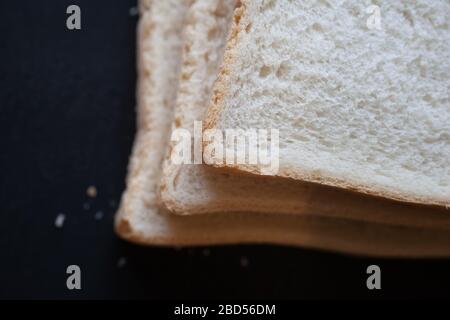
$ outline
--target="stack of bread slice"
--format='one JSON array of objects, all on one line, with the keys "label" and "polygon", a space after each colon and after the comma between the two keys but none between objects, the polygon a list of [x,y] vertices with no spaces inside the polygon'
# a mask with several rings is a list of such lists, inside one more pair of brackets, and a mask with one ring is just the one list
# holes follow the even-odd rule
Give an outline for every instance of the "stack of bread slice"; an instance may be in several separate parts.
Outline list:
[{"label": "stack of bread slice", "polygon": [[[123,238],[140,244],[172,246],[253,243],[291,245],[365,255],[416,257],[450,256],[450,140],[450,32],[446,23],[450,14],[450,4],[446,0],[383,3],[381,29],[368,27],[365,1],[205,0],[141,0],[138,30],[138,87],[137,132],[128,171],[127,184],[116,219],[116,231]],[[213,154],[205,165],[194,142],[191,164],[173,161],[177,145],[173,133],[181,130],[195,136],[195,124],[201,121],[204,129],[278,129],[279,133],[279,170],[269,175],[257,164],[228,164]]]}]

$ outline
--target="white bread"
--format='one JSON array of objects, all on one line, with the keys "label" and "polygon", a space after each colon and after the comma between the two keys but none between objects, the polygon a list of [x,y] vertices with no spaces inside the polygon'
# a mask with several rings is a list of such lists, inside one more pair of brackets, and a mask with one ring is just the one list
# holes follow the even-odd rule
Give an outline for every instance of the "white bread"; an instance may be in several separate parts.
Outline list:
[{"label": "white bread", "polygon": [[[450,2],[446,0],[388,1],[378,2],[381,14],[381,30],[369,29],[366,23],[376,12],[366,13],[373,1],[319,1],[245,0],[235,19],[233,34],[228,44],[224,65],[214,90],[214,95],[209,113],[207,128],[259,128],[280,130],[280,169],[277,176],[323,184],[407,202],[446,206],[450,204],[450,82]],[[260,166],[236,165],[237,169],[260,174]]]},{"label": "white bread", "polygon": [[[139,71],[138,110],[138,132],[130,163],[127,184],[116,219],[116,231],[122,238],[139,244],[169,246],[250,243],[269,243],[317,248],[364,255],[419,257],[450,256],[450,235],[446,231],[396,227],[348,221],[344,220],[302,216],[295,217],[260,214],[219,214],[189,217],[170,216],[159,210],[156,205],[156,178],[164,152],[164,147],[160,147],[160,139],[169,140],[161,132],[170,128],[171,112],[161,112],[163,108],[173,109],[175,100],[173,89],[176,85],[176,78],[179,62],[177,56],[181,46],[181,33],[182,25],[178,24],[183,18],[188,7],[183,0],[150,1],[151,6],[141,13],[138,36]],[[167,104],[157,104],[166,100]],[[158,54],[153,50],[161,50]],[[162,87],[163,82],[168,86]],[[166,42],[159,42],[164,38]]]},{"label": "white bread", "polygon": [[189,5],[189,0],[171,0],[163,1],[139,0],[140,19],[137,31],[137,69],[138,73],[137,96],[137,132],[129,163],[126,185],[116,217],[116,225],[121,235],[129,232],[124,229],[131,228],[133,234],[145,233],[148,228],[148,219],[157,219],[159,210],[157,206],[156,193],[161,170],[160,170],[167,144],[173,113],[173,102],[176,96],[182,42],[181,31],[184,25],[184,18]]},{"label": "white bread", "polygon": [[[177,165],[170,160],[170,149],[164,164],[164,170],[161,180],[160,196],[164,206],[174,213],[184,215],[224,212],[247,212],[251,214],[257,212],[295,214],[308,214],[398,225],[450,229],[450,213],[443,209],[431,208],[409,205],[331,188],[292,180],[268,177],[241,176],[215,170],[206,166],[196,165]],[[196,1],[187,15],[185,31],[185,41],[173,129],[188,129],[192,134],[194,121],[203,119],[211,97],[212,89],[222,59],[234,4],[234,0],[216,1]]]}]

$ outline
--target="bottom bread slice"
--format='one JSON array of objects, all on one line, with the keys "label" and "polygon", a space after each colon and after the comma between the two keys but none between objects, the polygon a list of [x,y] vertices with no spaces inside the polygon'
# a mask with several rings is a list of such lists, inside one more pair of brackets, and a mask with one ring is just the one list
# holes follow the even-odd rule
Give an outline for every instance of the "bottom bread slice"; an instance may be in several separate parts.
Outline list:
[{"label": "bottom bread slice", "polygon": [[155,207],[144,211],[128,211],[128,214],[117,221],[116,230],[123,239],[136,243],[145,245],[176,246],[235,244],[249,243],[254,244],[274,244],[318,249],[367,256],[400,257],[441,257],[450,256],[450,235],[447,231],[393,226],[329,218],[301,216],[282,216],[266,214],[249,215],[245,214],[217,214],[187,217],[166,215],[160,213]]},{"label": "bottom bread slice", "polygon": [[141,19],[138,29],[138,55],[139,73],[138,96],[138,131],[130,160],[127,184],[116,219],[116,231],[121,238],[140,244],[169,246],[261,243],[300,246],[363,255],[418,257],[450,256],[450,235],[447,231],[405,227],[400,227],[330,218],[268,214],[229,213],[182,217],[169,215],[158,208],[156,193],[163,159],[169,136],[176,94],[182,42],[181,31],[183,27],[183,18],[189,6],[189,0],[147,1],[145,6],[141,6]]}]

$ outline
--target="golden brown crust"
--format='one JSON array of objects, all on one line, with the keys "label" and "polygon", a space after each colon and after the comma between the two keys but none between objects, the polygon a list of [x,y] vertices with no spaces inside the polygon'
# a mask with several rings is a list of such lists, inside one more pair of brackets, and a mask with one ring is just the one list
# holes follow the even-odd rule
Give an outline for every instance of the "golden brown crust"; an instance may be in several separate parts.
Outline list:
[{"label": "golden brown crust", "polygon": [[329,176],[323,176],[304,171],[294,170],[291,168],[281,168],[279,176],[285,177],[297,180],[302,180],[345,189],[365,194],[375,196],[373,197],[387,198],[392,200],[426,206],[434,206],[447,208],[450,204],[450,198],[444,199],[439,199],[417,195],[409,194],[379,186],[373,186],[365,185],[349,179],[346,180]]},{"label": "golden brown crust", "polygon": [[[239,37],[239,33],[244,30],[242,17],[246,14],[246,1],[242,0],[239,7],[235,9],[233,20],[229,37],[227,43],[222,65],[217,79],[214,86],[211,102],[204,123],[204,130],[213,129],[216,125],[219,114],[223,107],[223,101],[225,92],[227,92],[230,85],[228,78],[230,72],[229,67],[232,63],[234,59],[233,50],[236,46]],[[206,147],[206,142],[204,142],[203,147]]]},{"label": "golden brown crust", "polygon": [[[281,167],[277,174],[273,175],[273,177],[285,178],[318,184],[347,190],[383,199],[387,199],[400,202],[430,207],[444,208],[449,209],[450,207],[450,199],[438,199],[416,195],[407,194],[397,191],[388,189],[381,186],[372,187],[347,179],[347,180],[336,178],[332,176],[325,176],[305,171],[295,170],[291,168]],[[226,164],[214,164],[216,163],[210,165],[217,168],[226,167],[230,167],[238,174],[246,173],[256,175],[262,175],[261,167],[255,165],[239,164],[232,165]]]},{"label": "golden brown crust", "polygon": [[305,216],[277,218],[268,214],[251,215],[236,213],[228,216],[219,215],[183,218],[184,217],[170,217],[176,228],[185,227],[177,233],[166,234],[146,233],[134,228],[133,223],[122,218],[116,225],[116,231],[122,239],[141,245],[164,246],[186,246],[219,245],[249,243],[256,244],[273,244],[289,246],[296,246],[362,256],[397,257],[407,258],[428,257],[450,257],[450,236],[448,232],[418,228],[386,226],[381,224],[350,221],[343,219],[327,219]]}]

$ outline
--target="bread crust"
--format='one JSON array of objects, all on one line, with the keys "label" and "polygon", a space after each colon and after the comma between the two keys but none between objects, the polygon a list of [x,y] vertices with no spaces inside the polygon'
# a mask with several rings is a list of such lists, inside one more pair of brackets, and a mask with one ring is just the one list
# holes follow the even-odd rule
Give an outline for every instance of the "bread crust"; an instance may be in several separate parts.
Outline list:
[{"label": "bread crust", "polygon": [[278,217],[267,214],[252,215],[236,213],[232,215],[199,216],[186,218],[180,217],[170,217],[174,230],[170,232],[145,232],[137,228],[135,224],[126,218],[120,220],[116,227],[116,231],[123,239],[140,245],[163,246],[192,246],[244,244],[271,244],[300,247],[324,251],[332,251],[343,254],[362,256],[370,256],[390,258],[433,258],[450,256],[450,234],[444,231],[414,228],[389,226],[377,224],[316,217],[299,216],[295,217]]},{"label": "bread crust", "polygon": [[[230,84],[227,80],[227,77],[230,72],[229,66],[231,65],[235,57],[232,52],[235,48],[238,41],[239,33],[243,31],[245,22],[247,21],[246,16],[247,9],[246,0],[241,0],[241,4],[239,8],[235,10],[229,38],[226,47],[222,65],[216,81],[213,88],[213,92],[211,102],[206,115],[204,122],[206,130],[215,128],[221,111],[223,107],[223,101],[225,92],[227,92]],[[203,151],[208,143],[203,142]],[[213,165],[218,167],[218,165]]]}]

